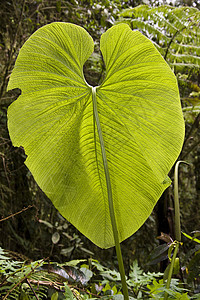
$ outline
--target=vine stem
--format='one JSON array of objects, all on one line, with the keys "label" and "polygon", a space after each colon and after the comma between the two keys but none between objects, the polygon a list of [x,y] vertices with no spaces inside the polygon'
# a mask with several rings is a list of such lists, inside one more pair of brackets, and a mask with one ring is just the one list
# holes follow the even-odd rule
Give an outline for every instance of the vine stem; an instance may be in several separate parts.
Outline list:
[{"label": "vine stem", "polygon": [[112,191],[110,177],[106,153],[103,136],[100,123],[97,106],[96,93],[96,87],[92,87],[91,86],[92,90],[93,108],[95,120],[96,122],[98,133],[100,143],[103,162],[106,181],[108,198],[109,205],[109,209],[111,221],[113,233],[115,244],[116,251],[119,268],[119,270],[121,277],[122,288],[124,297],[125,300],[129,300],[128,289],[127,287],[125,273],[123,261],[120,244],[119,240],[119,236],[117,226],[114,209]]}]

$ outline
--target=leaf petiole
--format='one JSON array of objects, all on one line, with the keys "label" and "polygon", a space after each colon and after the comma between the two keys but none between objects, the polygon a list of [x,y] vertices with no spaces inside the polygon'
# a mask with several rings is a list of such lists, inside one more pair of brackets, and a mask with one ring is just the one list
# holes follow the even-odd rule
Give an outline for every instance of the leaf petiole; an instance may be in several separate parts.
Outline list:
[{"label": "leaf petiole", "polygon": [[96,93],[96,87],[92,87],[91,86],[92,90],[93,108],[95,120],[97,127],[101,150],[103,162],[106,181],[108,198],[109,205],[109,209],[111,221],[113,233],[115,244],[116,251],[119,268],[119,270],[121,277],[122,288],[124,297],[124,300],[128,300],[129,299],[128,290],[127,286],[123,261],[120,244],[119,240],[119,236],[117,226],[114,210],[112,191],[109,172],[108,164],[107,160],[106,153],[103,136],[100,123],[97,106]]}]

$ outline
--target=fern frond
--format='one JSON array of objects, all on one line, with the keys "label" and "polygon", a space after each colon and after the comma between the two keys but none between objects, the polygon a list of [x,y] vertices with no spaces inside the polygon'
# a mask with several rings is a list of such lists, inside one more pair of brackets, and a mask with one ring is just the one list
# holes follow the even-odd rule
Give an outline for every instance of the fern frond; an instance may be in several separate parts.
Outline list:
[{"label": "fern frond", "polygon": [[128,23],[133,30],[139,30],[151,40],[172,68],[178,72],[184,72],[189,69],[195,70],[200,68],[200,12],[198,9],[191,7],[176,7],[165,5],[158,7],[150,7],[147,5],[141,5],[134,8],[124,10],[121,14],[117,23],[123,22]]}]

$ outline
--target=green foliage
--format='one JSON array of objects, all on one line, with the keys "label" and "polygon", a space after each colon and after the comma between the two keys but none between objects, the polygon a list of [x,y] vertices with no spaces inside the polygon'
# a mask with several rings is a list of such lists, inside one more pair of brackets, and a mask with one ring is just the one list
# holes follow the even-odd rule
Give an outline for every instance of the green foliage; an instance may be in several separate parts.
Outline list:
[{"label": "green foliage", "polygon": [[[120,15],[117,23],[128,23],[133,30],[138,29],[149,38],[154,44],[158,50],[176,74],[181,88],[180,92],[190,89],[189,95],[183,95],[182,99],[184,100],[184,106],[183,110],[186,121],[193,122],[196,115],[200,112],[199,107],[199,87],[192,76],[197,75],[200,67],[200,25],[199,27],[200,12],[197,8],[184,6],[175,7],[166,5],[155,7],[150,7],[147,5],[141,5],[133,8],[124,10]],[[188,102],[190,106],[188,108]]]},{"label": "green foliage", "polygon": [[[27,299],[36,300],[33,291],[37,294],[38,299],[59,300],[69,299],[73,300],[78,299],[97,299],[99,298],[107,300],[111,299],[122,300],[120,279],[120,275],[116,270],[112,270],[102,265],[97,260],[82,260],[70,261],[64,264],[60,264],[53,262],[45,262],[42,260],[30,263],[16,261],[10,258],[5,250],[0,249],[0,267],[1,275],[0,292],[2,297],[7,300],[16,299],[26,300]],[[164,299],[164,294],[167,290],[169,296],[168,299],[198,299],[199,295],[191,295],[191,291],[189,292],[178,279],[172,279],[170,288],[166,289],[165,284],[161,278],[163,274],[159,272],[158,273],[144,272],[138,265],[136,259],[131,268],[127,282],[130,296],[130,300],[137,299]]]},{"label": "green foliage", "polygon": [[[33,1],[41,4],[37,8],[37,13],[32,12],[30,6],[27,1],[25,6],[26,8],[22,14],[23,17],[29,14],[35,15],[38,23],[35,27],[34,21],[31,16],[31,18],[29,18],[33,20],[27,21],[28,19],[26,18],[25,22],[21,22],[19,18],[12,18],[12,22],[13,26],[8,26],[10,32],[10,27],[14,30],[15,23],[24,24],[19,26],[19,30],[15,33],[13,30],[12,36],[22,36],[21,43],[29,36],[31,32],[29,26],[26,32],[23,31],[23,27],[26,28],[25,23],[29,22],[30,27],[34,30],[42,24],[49,23],[48,17],[52,20],[64,20],[63,17],[67,13],[64,11],[68,11],[67,21],[72,20],[72,22],[77,23],[79,22],[89,28],[88,24],[92,24],[89,30],[91,34],[92,31],[92,36],[94,37],[98,36],[102,28],[99,31],[95,30],[96,23],[95,19],[95,15],[98,9],[97,9],[93,15],[94,10],[92,8],[92,17],[88,18],[89,13],[90,15],[89,9],[87,12],[87,8],[81,9],[80,2],[86,6],[86,2],[80,1],[78,6],[76,10],[77,14],[73,14],[72,12],[75,6],[71,5],[71,2],[75,3],[75,1],[68,1],[69,2],[64,3],[64,1],[51,1],[51,4],[48,8],[49,1]],[[184,107],[185,115],[186,116],[190,115],[187,113],[189,112],[191,116],[190,121],[192,123],[194,119],[195,113],[199,113],[199,98],[198,100],[199,94],[198,79],[194,71],[196,67],[192,68],[185,68],[183,71],[188,73],[187,74],[183,74],[181,69],[174,67],[172,68],[177,72],[179,71],[178,75],[179,83],[182,81],[181,91],[181,95],[185,95],[187,91],[189,96],[183,96],[185,102],[187,102],[192,106],[188,107]],[[44,243],[46,248],[49,253],[49,250],[51,254],[56,252],[55,249],[63,249],[58,253],[64,254],[69,257],[72,253],[74,254],[73,248],[83,250],[82,243],[77,235],[73,235],[68,239],[69,235],[66,232],[66,237],[69,241],[73,243],[73,246],[70,245],[64,246],[63,239],[64,233],[65,233],[63,229],[57,228],[57,224],[56,226],[52,225],[54,226],[50,226],[48,230],[50,235],[50,240],[49,238],[50,243],[46,246],[45,240]],[[88,64],[89,66],[90,76],[88,76],[90,81],[89,82],[95,85],[98,81],[98,86],[103,80],[103,78],[100,78],[101,72],[103,75],[102,68],[103,64],[99,60],[100,55],[95,53],[88,63],[87,68],[84,64],[84,74],[88,69]],[[197,249],[190,255],[186,256],[190,258],[190,262],[188,265],[184,264],[186,270],[184,274],[185,278],[187,278],[187,282],[193,282],[197,283],[198,279],[197,277],[199,271],[197,267],[199,263],[198,249],[194,248]],[[13,185],[9,183],[9,188],[6,187],[5,183],[6,179],[9,182],[10,174],[11,174],[7,163],[8,157],[4,155],[4,151],[1,150],[1,155],[4,166],[6,176],[5,176],[5,182],[3,179],[3,184],[0,186],[1,192],[3,198],[9,199],[9,195],[14,195],[13,190],[14,190]],[[116,16],[115,14],[114,19],[109,20],[110,16],[106,19],[106,15],[108,15],[112,9],[115,9],[115,7],[108,7],[109,3],[107,1],[103,1],[99,4],[101,5],[105,4],[105,8],[107,7],[109,11],[107,14],[106,9],[101,10],[102,23],[99,18],[99,20],[105,30],[108,25],[109,27],[115,18]],[[13,42],[14,48],[11,47],[10,58],[15,59],[15,57],[19,47],[18,40],[14,41],[10,40]],[[24,235],[22,239],[20,233],[16,234],[14,230],[17,230],[17,226],[15,226],[13,231],[13,235],[16,241],[21,245],[25,244],[24,241]],[[53,218],[51,212],[49,215],[49,209],[47,214],[45,212],[44,223],[48,221],[54,223]],[[107,269],[106,274],[112,278],[113,276],[113,281],[117,282],[116,278],[120,275],[115,271],[111,271],[113,272],[112,276]],[[40,202],[38,195],[35,197],[37,189],[31,183],[30,188],[34,195],[34,199],[37,198],[38,204]],[[35,252],[40,251],[41,247],[36,250],[33,245],[26,243],[26,249],[30,250],[30,254],[33,249]],[[115,284],[114,286],[108,282],[105,289],[112,290],[114,294],[116,291]],[[20,297],[26,299],[27,297],[26,286],[23,286]],[[20,15],[21,11],[20,10],[20,5],[15,5],[13,1],[13,5],[16,6],[14,11]],[[141,248],[143,252],[148,251],[147,248],[143,249],[141,242],[137,250],[139,253]],[[14,200],[12,203],[21,202],[20,198],[16,195]],[[5,112],[0,112],[1,116],[3,116],[3,122],[6,123]],[[27,226],[30,232],[36,222],[32,222],[32,226]],[[8,141],[2,139],[3,143],[0,145],[7,145]],[[5,81],[9,77],[6,69],[5,77]],[[12,225],[18,223],[12,217]],[[197,178],[198,183],[198,177],[195,173],[195,178],[193,174],[190,179]],[[35,245],[38,245],[37,241],[39,236],[35,237]],[[56,291],[52,297],[57,297],[58,293]],[[116,294],[115,299],[120,298],[120,294]],[[51,244],[51,236],[52,238],[52,249],[50,249],[49,244]],[[54,4],[56,3],[55,7],[56,9],[56,13],[54,16]],[[90,5],[91,3],[92,7],[95,1],[90,1]],[[143,254],[140,253],[140,259],[143,260],[142,258]],[[134,236],[131,240],[135,239],[135,243],[138,244]],[[186,201],[194,204],[193,198],[192,201]],[[195,74],[195,76],[191,77],[190,74]],[[134,247],[132,244],[131,249],[130,253]],[[8,45],[9,38],[6,42],[7,46]],[[11,66],[9,62],[8,71]],[[1,43],[1,46],[4,47],[4,43]],[[5,102],[7,103],[11,101],[10,99]],[[196,154],[195,159],[197,160],[198,156]],[[4,202],[4,210],[6,207],[5,202]],[[198,168],[192,170],[196,172]],[[151,244],[147,246],[151,249]],[[10,223],[9,226],[5,226],[10,229]],[[6,235],[4,230],[1,231]],[[28,173],[29,179],[30,177],[30,173]],[[2,240],[6,240],[2,236]],[[139,293],[136,297],[140,297]],[[20,229],[24,226],[19,226]],[[154,243],[153,238],[151,243]],[[139,291],[140,294],[144,291]],[[191,73],[187,71],[190,69]],[[37,213],[39,210],[37,206]],[[27,235],[28,239],[31,238]],[[28,247],[31,246],[32,250]],[[16,53],[13,56],[12,53]],[[3,103],[5,103],[3,97]],[[6,201],[6,202],[10,203],[10,201]],[[3,217],[5,214],[2,213]],[[127,249],[124,251],[128,252]],[[3,82],[3,86],[4,84],[6,82]],[[192,113],[190,112],[192,108]],[[12,164],[12,159],[10,161]],[[188,224],[186,224],[187,229]],[[8,241],[9,245],[11,243]],[[90,253],[86,251],[85,253]],[[84,269],[86,267],[83,267],[83,271]],[[97,74],[94,73],[97,71]],[[183,203],[183,200],[180,202]],[[45,236],[48,238],[48,235]],[[144,239],[146,242],[145,236]],[[189,120],[189,118],[185,119]],[[67,5],[64,7],[65,4]],[[46,212],[45,210],[41,209]],[[13,211],[13,205],[12,208]],[[128,262],[128,256],[127,259]],[[88,11],[88,16],[87,14]],[[6,214],[7,216],[7,211]],[[197,227],[197,222],[196,225]],[[31,258],[31,253],[30,256]],[[189,271],[189,276],[188,274]],[[197,289],[198,291],[198,286]],[[188,229],[187,230],[188,233]]]},{"label": "green foliage", "polygon": [[[133,30],[138,29],[149,38],[154,44],[158,50],[176,74],[178,79],[181,90],[181,92],[189,89],[190,92],[188,96],[184,95],[182,98],[187,105],[183,110],[186,121],[193,122],[196,115],[200,112],[199,107],[199,88],[191,75],[197,75],[200,67],[200,25],[199,27],[200,12],[197,8],[191,7],[176,7],[165,5],[157,7],[150,7],[147,5],[141,5],[133,8],[124,10],[120,15],[117,23],[128,23]],[[190,106],[188,108],[188,102]]]},{"label": "green foliage", "polygon": [[132,265],[130,269],[129,278],[127,282],[128,286],[134,290],[134,295],[138,297],[137,298],[141,299],[146,293],[146,288],[148,284],[149,284],[158,278],[162,277],[163,273],[160,272],[156,273],[155,272],[151,273],[152,272],[145,273],[138,265],[138,264],[137,260],[135,260]]},{"label": "green foliage", "polygon": [[187,292],[185,294],[186,289],[182,288],[179,284],[178,280],[174,279],[172,279],[170,287],[170,289],[166,289],[166,286],[162,279],[158,281],[154,280],[153,280],[152,284],[148,285],[147,286],[149,290],[149,295],[150,293],[151,297],[150,299],[164,299],[164,295],[167,291],[168,295],[168,299],[180,299],[185,300],[190,299]]},{"label": "green foliage", "polygon": [[[85,30],[74,24],[54,23],[37,30],[22,47],[9,82],[8,89],[20,88],[23,94],[11,105],[8,112],[10,136],[15,146],[23,146],[27,156],[26,163],[39,185],[63,215],[93,242],[103,248],[112,247],[114,243],[109,209],[110,201],[107,197],[107,177],[104,173],[105,161],[101,153],[104,148],[108,161],[114,208],[120,242],[134,233],[144,222],[151,212],[157,200],[170,183],[167,175],[181,149],[184,132],[184,126],[175,77],[165,62],[149,40],[138,32],[132,32],[126,24],[114,26],[102,35],[100,47],[106,66],[106,76],[101,85],[94,89],[86,83],[83,74],[83,65],[93,51],[93,41]],[[102,132],[102,139],[100,135],[100,127]]]},{"label": "green foliage", "polygon": [[[0,295],[6,297],[2,299],[17,299],[18,297],[23,300],[24,299],[29,299],[27,295],[27,289],[29,290],[30,296],[34,296],[33,292],[26,281],[32,276],[35,280],[39,280],[43,277],[37,276],[36,270],[44,265],[44,260],[37,261],[27,264],[24,262],[12,260],[5,252],[1,247],[0,249]],[[41,297],[45,295],[47,289],[41,285],[41,289],[37,290],[35,289],[36,294]],[[35,275],[33,276],[33,272]]]},{"label": "green foliage", "polygon": [[[112,253],[112,249],[106,250],[105,254],[77,231],[73,226],[63,219],[37,186],[29,172],[23,164],[25,157],[22,149],[13,148],[9,139],[6,126],[6,115],[7,107],[16,97],[16,90],[6,93],[6,85],[18,52],[25,40],[38,28],[53,21],[71,22],[82,26],[98,41],[100,34],[110,26],[118,14],[122,1],[115,1],[110,5],[111,1],[80,1],[66,0],[25,1],[21,0],[13,1],[0,1],[0,13],[1,17],[0,28],[0,82],[1,88],[0,99],[1,103],[0,118],[0,214],[2,218],[19,211],[30,204],[35,206],[28,210],[1,223],[0,230],[0,245],[23,254],[34,260],[44,257],[50,256],[51,260],[64,261],[70,259],[90,256],[89,249],[95,253],[95,257],[104,261],[106,256],[106,265],[116,266],[115,254]],[[183,167],[180,173],[180,179],[182,186],[179,187],[181,202],[182,227],[185,232],[189,232],[195,229],[199,229],[199,216],[198,212],[199,198],[199,155],[199,127],[198,123],[199,103],[199,87],[198,70],[190,68],[190,73],[186,67],[183,73],[177,73],[181,96],[183,101],[187,135],[186,146],[184,153],[193,164],[191,168]],[[157,227],[155,210],[151,217],[144,225],[136,234],[122,244],[127,270],[130,263],[136,256],[144,268],[147,259],[147,255],[157,243],[155,239]],[[198,279],[199,265],[198,245],[187,239],[180,251],[184,279],[195,289],[199,292]],[[84,74],[87,81],[92,85],[100,84],[105,76],[101,77],[105,69],[98,53],[94,53],[84,65]],[[157,249],[157,261],[166,258],[166,250]],[[50,226],[41,225],[38,219],[49,222]],[[55,245],[52,241],[58,241],[53,238],[59,233],[60,239]],[[158,265],[151,266],[150,270],[158,270]],[[98,42],[97,41],[95,51],[99,51]],[[63,224],[68,224],[68,229],[64,228]],[[26,293],[26,289],[21,293],[21,297]],[[165,207],[172,207],[169,203]],[[198,300],[198,296],[192,298]],[[134,0],[132,4],[138,2]]]},{"label": "green foliage", "polygon": [[71,290],[68,286],[69,285],[65,284],[65,291],[64,295],[66,300],[72,300],[76,299],[73,294]]},{"label": "green foliage", "polygon": [[[200,83],[199,78],[199,69],[200,57],[199,39],[200,35],[199,18],[200,14],[199,10],[193,7],[183,6],[176,7],[168,6],[150,7],[146,5],[140,5],[140,6],[125,10],[120,15],[119,22],[127,22],[133,30],[138,29],[151,40],[171,67],[177,76],[182,103],[184,116],[186,123],[186,136],[187,136],[181,156],[185,160],[189,160],[193,165],[190,170],[185,171],[181,176],[182,183],[184,182],[183,192],[181,193],[182,225],[188,229],[186,224],[189,224],[190,216],[196,211],[195,207],[198,207],[199,191],[199,184],[196,184],[192,177],[199,173],[199,129],[199,115],[200,111],[199,100]],[[193,225],[189,228],[192,230],[199,228],[199,218],[197,213],[194,217],[195,219]],[[199,174],[196,180],[199,183]],[[197,202],[193,207],[192,202]],[[171,206],[169,199],[168,206]],[[192,170],[195,170],[192,176]]]},{"label": "green foliage", "polygon": [[126,22],[130,25],[132,29],[138,29],[154,42],[154,44],[172,68],[178,72],[185,72],[190,68],[193,72],[196,68],[198,70],[200,66],[200,46],[199,48],[200,40],[200,30],[199,23],[200,13],[198,9],[191,7],[184,6],[184,7],[163,6],[155,7],[150,7],[146,5],[142,5],[132,9],[128,9],[120,14],[120,22]]}]

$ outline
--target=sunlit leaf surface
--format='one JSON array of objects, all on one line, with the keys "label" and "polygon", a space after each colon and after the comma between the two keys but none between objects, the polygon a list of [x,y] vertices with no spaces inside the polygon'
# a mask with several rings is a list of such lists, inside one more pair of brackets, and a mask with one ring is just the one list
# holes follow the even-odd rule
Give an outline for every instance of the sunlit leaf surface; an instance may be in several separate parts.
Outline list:
[{"label": "sunlit leaf surface", "polygon": [[[92,87],[86,83],[83,73],[83,65],[93,51],[93,41],[87,32],[79,26],[66,23],[52,23],[41,28],[32,35],[21,49],[9,82],[9,89],[18,88],[22,90],[21,96],[8,108],[8,124],[10,135],[14,146],[23,146],[27,155],[26,164],[39,185],[62,215],[98,246],[105,248],[113,246],[114,242],[108,204],[106,183],[99,139],[93,112]],[[171,70],[151,42],[138,31],[132,31],[125,23],[113,27],[103,34],[101,40],[101,49],[106,66],[107,73],[102,85],[97,88],[97,103],[110,175],[114,206],[120,241],[124,240],[136,231],[147,219],[160,196],[170,183],[167,175],[181,149],[184,133],[184,125],[176,80]]]}]

